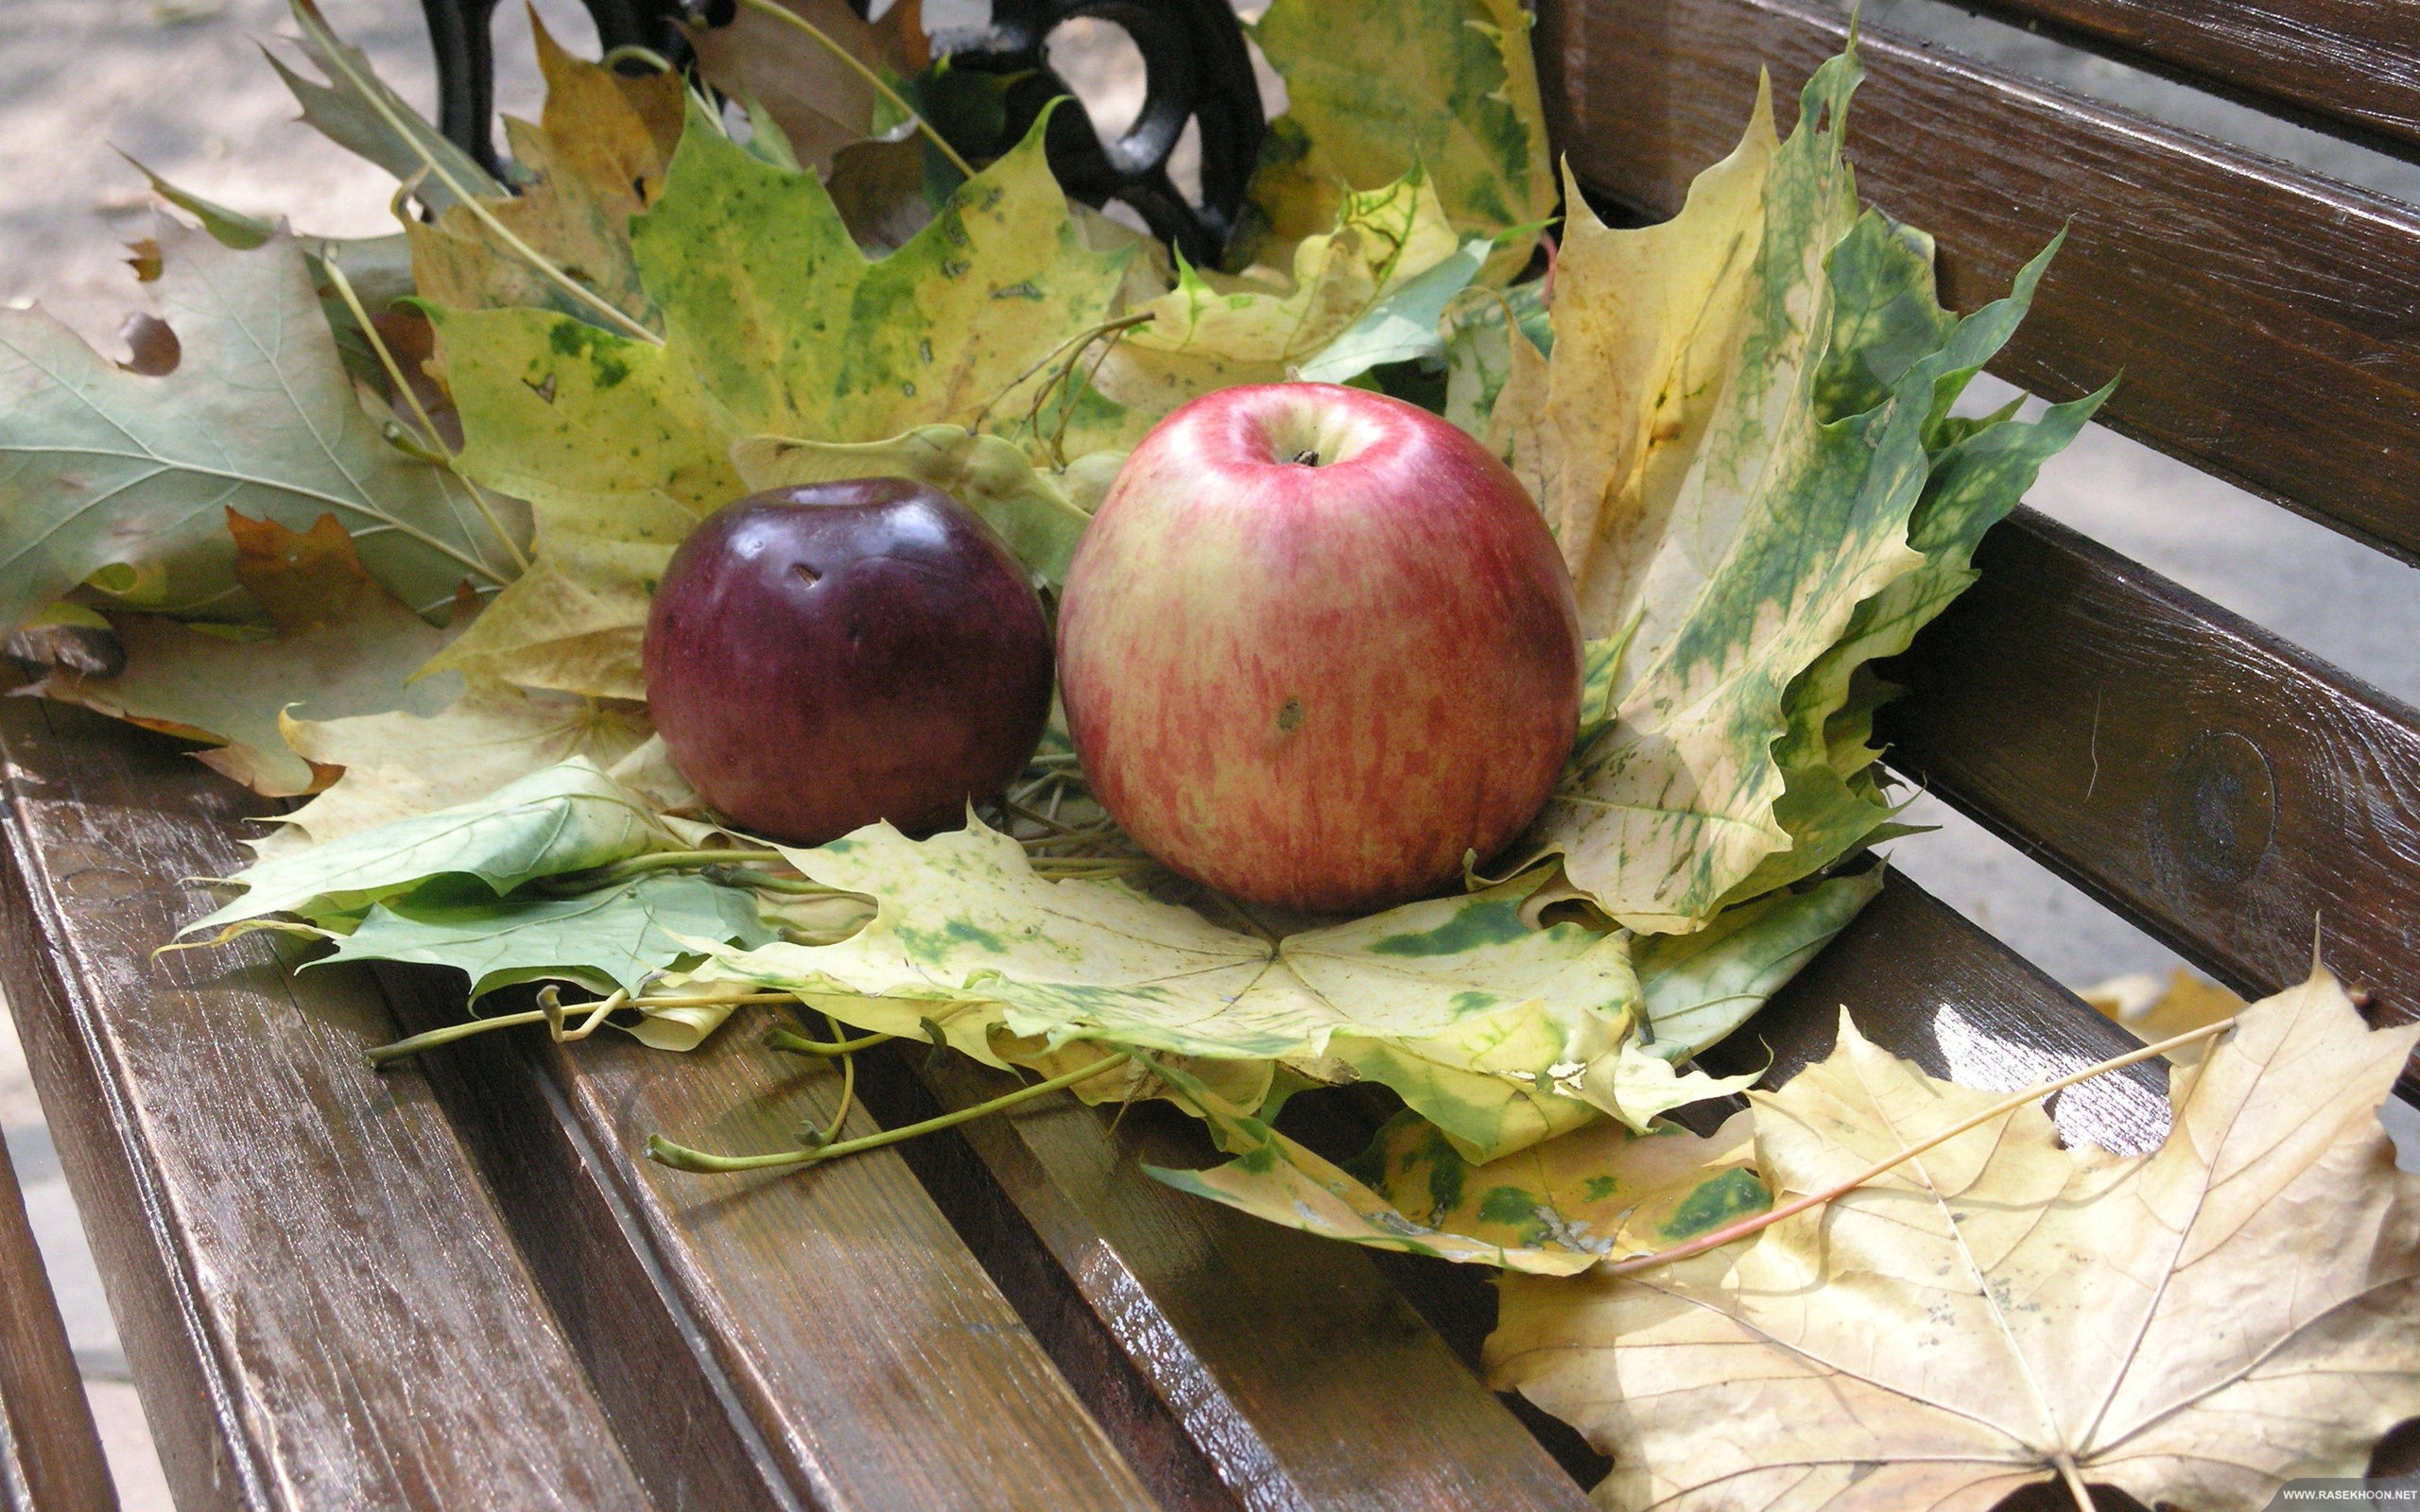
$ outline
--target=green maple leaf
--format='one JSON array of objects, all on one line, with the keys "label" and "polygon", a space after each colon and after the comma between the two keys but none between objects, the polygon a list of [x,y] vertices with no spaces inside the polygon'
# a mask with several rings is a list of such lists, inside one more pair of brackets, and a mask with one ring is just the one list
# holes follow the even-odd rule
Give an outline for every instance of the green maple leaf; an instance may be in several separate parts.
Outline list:
[{"label": "green maple leaf", "polygon": [[584,758],[574,758],[503,786],[483,798],[357,832],[299,851],[276,854],[227,880],[247,889],[244,895],[184,928],[184,934],[282,913],[312,918],[347,914],[406,895],[432,878],[459,875],[478,880],[499,898],[531,880],[604,866],[651,850],[671,848],[674,843],[644,803]]},{"label": "green maple leaf", "polygon": [[1837,294],[1831,340],[1815,379],[1817,408],[1835,421],[1887,403],[1908,371],[1923,361],[1948,365],[1936,380],[1927,438],[1928,475],[1909,524],[1909,543],[1925,560],[1858,606],[1839,640],[1794,679],[1784,695],[1785,730],[1772,749],[1786,781],[1774,816],[1793,840],[1731,889],[1733,898],[1750,897],[1806,875],[1889,833],[1902,833],[1871,771],[1880,753],[1871,743],[1873,714],[1891,691],[1869,674],[1869,662],[1906,651],[1917,631],[1976,579],[1970,558],[1984,532],[2014,509],[2046,461],[2067,445],[2115,387],[2050,407],[2034,422],[2014,420],[2015,405],[1981,420],[1954,420],[1945,414],[1993,348],[2014,330],[2058,242],[2021,271],[2011,296],[1962,323],[1937,303],[1931,237],[1868,211],[1829,260]]},{"label": "green maple leaf", "polygon": [[87,580],[128,610],[237,622],[258,617],[235,577],[236,549],[224,525],[228,509],[302,532],[329,514],[354,539],[363,565],[416,612],[433,618],[451,608],[458,584],[492,590],[511,578],[511,557],[460,484],[441,468],[390,446],[355,397],[296,241],[280,233],[249,251],[223,247],[205,232],[163,223],[157,301],[182,349],[176,370],[161,378],[123,371],[41,311],[0,311],[0,525],[11,545],[0,558],[0,623],[14,627],[48,602]]},{"label": "green maple leaf", "polygon": [[389,171],[400,181],[422,178],[413,195],[433,211],[441,211],[457,200],[453,185],[481,197],[500,197],[507,192],[476,162],[421,116],[375,75],[363,52],[339,41],[312,0],[289,0],[304,52],[320,70],[326,82],[313,81],[289,68],[272,53],[268,59],[301,105],[302,119],[331,140]]},{"label": "green maple leaf", "polygon": [[1276,0],[1253,27],[1253,36],[1288,85],[1288,110],[1273,124],[1248,195],[1276,241],[1287,245],[1329,230],[1349,193],[1378,189],[1421,164],[1433,179],[1452,226],[1464,234],[1506,239],[1490,260],[1491,277],[1499,283],[1527,262],[1535,231],[1555,210],[1553,169],[1529,36],[1530,17],[1514,0]]},{"label": "green maple leaf", "polygon": [[570,897],[499,897],[482,881],[449,878],[424,884],[406,896],[373,906],[323,961],[378,959],[446,966],[467,973],[473,1000],[507,986],[540,980],[568,980],[604,995],[617,988],[636,990],[648,976],[698,954],[684,939],[705,938],[753,946],[774,937],[759,914],[754,894],[691,875],[657,873]]},{"label": "green maple leaf", "polygon": [[1128,254],[1087,248],[1045,162],[1041,124],[1017,147],[958,189],[932,222],[895,253],[874,260],[860,252],[821,182],[752,155],[694,113],[654,206],[630,223],[638,277],[664,320],[663,345],[614,335],[561,314],[535,310],[434,310],[443,367],[465,424],[464,471],[498,490],[529,500],[537,520],[538,568],[451,648],[444,662],[531,686],[642,697],[636,653],[650,594],[673,548],[700,517],[748,491],[729,455],[740,438],[768,434],[815,442],[873,442],[937,422],[969,429],[991,415],[1022,417],[1045,358],[1108,312],[1125,276]]}]

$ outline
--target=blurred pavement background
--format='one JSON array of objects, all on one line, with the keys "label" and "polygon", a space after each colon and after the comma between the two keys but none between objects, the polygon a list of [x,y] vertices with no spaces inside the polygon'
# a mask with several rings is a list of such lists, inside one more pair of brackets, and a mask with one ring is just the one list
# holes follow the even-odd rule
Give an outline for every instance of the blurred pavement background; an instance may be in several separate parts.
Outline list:
[{"label": "blurred pavement background", "polygon": [[[118,322],[143,302],[123,263],[122,242],[145,234],[153,209],[142,178],[119,150],[200,195],[321,234],[369,234],[386,229],[390,181],[293,121],[293,104],[258,52],[286,28],[284,0],[9,0],[0,10],[0,302],[21,308],[37,301],[115,357]],[[2409,702],[2420,699],[2420,588],[2411,570],[2108,432],[2093,429],[2044,473],[2031,503]],[[1920,798],[1911,816],[1942,829],[1897,843],[1893,862],[2063,981],[2082,987],[2128,971],[2166,971],[2172,955],[1934,800]],[[0,1017],[0,1116],[130,1512],[161,1512],[169,1505],[113,1329],[10,1025]],[[2420,172],[2101,60],[2074,59],[2037,39],[1930,0],[1865,0],[1865,26],[1911,33],[2419,204]],[[321,0],[330,21],[407,97],[430,109],[435,90],[419,6],[411,0]],[[1141,98],[1134,54],[1120,33],[1096,23],[1076,23],[1053,46],[1109,128],[1131,118]],[[497,9],[500,106],[534,116],[539,95],[520,6]],[[540,0],[538,10],[566,45],[594,55],[594,29],[575,0]],[[979,19],[983,0],[942,0],[925,10],[937,26]]]}]

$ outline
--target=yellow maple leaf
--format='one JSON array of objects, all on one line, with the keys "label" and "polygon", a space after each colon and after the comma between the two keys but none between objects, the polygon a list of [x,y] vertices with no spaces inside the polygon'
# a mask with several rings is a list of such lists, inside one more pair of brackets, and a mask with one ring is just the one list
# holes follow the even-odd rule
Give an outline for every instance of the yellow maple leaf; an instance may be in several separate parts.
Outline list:
[{"label": "yellow maple leaf", "polygon": [[[2086,1507],[2090,1482],[2199,1512],[2261,1508],[2290,1477],[2360,1474],[2377,1438],[2420,1403],[2420,1177],[2400,1171],[2377,1116],[2420,1027],[2369,1031],[2334,978],[2325,973],[2247,1008],[2199,1065],[2172,1073],[2173,1131],[2159,1151],[2135,1159],[2064,1147],[2038,1104],[1987,1121],[1839,1199],[1765,1228],[1751,1246],[1717,1250],[1632,1278],[1506,1281],[1500,1328],[1487,1349],[1492,1381],[1574,1422],[1616,1460],[1599,1503],[1626,1508],[1790,1507],[1985,1509],[2022,1486],[2056,1478]],[[1824,1189],[1996,1102],[1996,1095],[1935,1080],[1860,1038],[1845,1017],[1835,1054],[1757,1102],[1757,1157],[1778,1198]]]}]

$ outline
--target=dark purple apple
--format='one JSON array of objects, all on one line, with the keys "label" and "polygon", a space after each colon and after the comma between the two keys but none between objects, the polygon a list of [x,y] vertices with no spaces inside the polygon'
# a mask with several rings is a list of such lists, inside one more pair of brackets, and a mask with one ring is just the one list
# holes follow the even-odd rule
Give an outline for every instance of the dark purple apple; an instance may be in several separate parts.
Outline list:
[{"label": "dark purple apple", "polygon": [[821,844],[880,818],[916,833],[959,823],[967,801],[996,797],[1032,754],[1046,718],[1052,682],[1051,640],[1040,601],[1017,558],[989,525],[944,492],[907,478],[866,478],[776,490],[737,500],[703,522],[679,547],[655,595],[642,653],[651,716],[675,765],[708,803],[741,828],[793,844]]}]

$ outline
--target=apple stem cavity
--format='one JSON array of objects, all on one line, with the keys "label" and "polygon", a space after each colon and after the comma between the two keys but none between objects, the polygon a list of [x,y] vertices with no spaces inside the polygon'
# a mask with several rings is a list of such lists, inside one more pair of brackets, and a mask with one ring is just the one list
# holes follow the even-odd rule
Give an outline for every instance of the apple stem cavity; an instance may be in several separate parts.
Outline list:
[{"label": "apple stem cavity", "polygon": [[847,1141],[750,1156],[721,1156],[685,1146],[654,1133],[648,1137],[645,1150],[649,1159],[670,1168],[702,1174],[725,1174],[757,1170],[813,1166],[834,1159],[897,1143],[1003,1111],[1101,1075],[1135,1058],[1132,1052],[1120,1051],[1071,1072],[968,1107],[908,1125]]},{"label": "apple stem cavity", "polygon": [[1294,455],[1291,459],[1292,464],[1312,467],[1319,466],[1320,455],[1316,449],[1305,449]]}]

